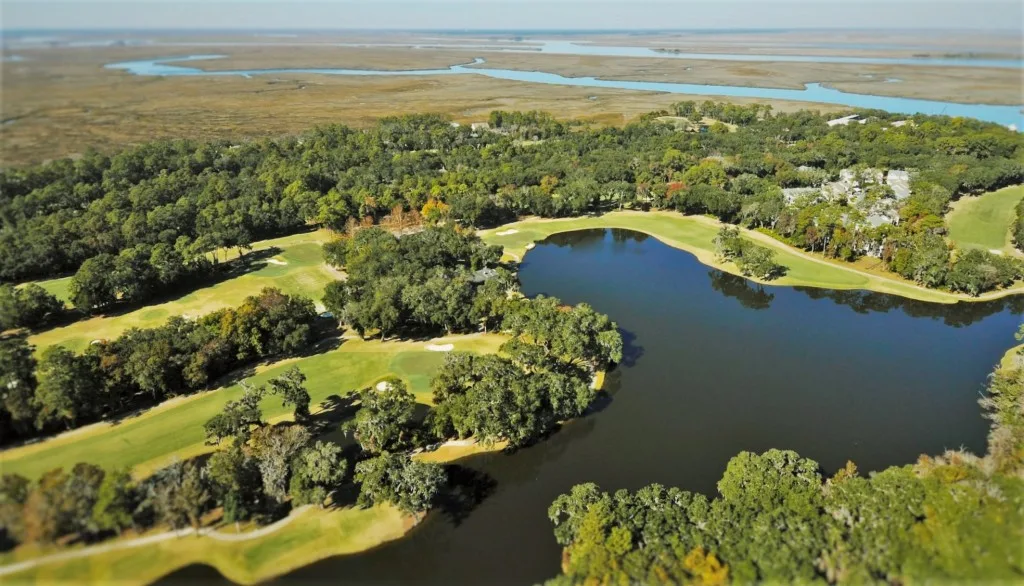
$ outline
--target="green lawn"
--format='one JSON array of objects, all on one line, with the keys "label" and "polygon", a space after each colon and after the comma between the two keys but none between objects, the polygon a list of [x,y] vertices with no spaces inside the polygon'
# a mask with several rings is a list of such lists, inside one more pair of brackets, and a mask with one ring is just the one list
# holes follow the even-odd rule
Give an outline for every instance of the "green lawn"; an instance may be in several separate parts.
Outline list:
[{"label": "green lawn", "polygon": [[950,239],[960,247],[1002,251],[1009,254],[1013,249],[1010,228],[1016,216],[1015,207],[1024,196],[1024,185],[1009,187],[975,197],[965,197],[954,204],[946,219]]},{"label": "green lawn", "polygon": [[[259,269],[241,276],[205,287],[164,303],[149,305],[127,313],[110,317],[102,316],[84,320],[36,334],[28,339],[40,350],[48,346],[59,344],[77,350],[83,349],[94,339],[113,339],[130,327],[153,327],[161,325],[171,316],[180,315],[197,316],[223,308],[239,305],[245,297],[256,294],[264,287],[276,287],[289,294],[300,294],[319,300],[325,285],[338,277],[323,261],[320,246],[331,237],[326,231],[294,235],[255,243],[254,250],[276,247],[282,251]],[[38,283],[62,299],[66,299],[70,278],[63,278]]]},{"label": "green lawn", "polygon": [[2,579],[4,584],[38,584],[77,583],[133,585],[149,584],[175,570],[188,565],[199,563],[213,566],[233,583],[248,584],[261,582],[330,556],[359,552],[401,537],[412,523],[392,506],[378,506],[369,509],[347,508],[328,510],[308,509],[300,513],[285,526],[266,535],[243,541],[222,541],[206,536],[186,536],[140,547],[109,551],[76,559],[47,564]]},{"label": "green lawn", "polygon": [[[203,423],[220,411],[226,401],[240,397],[242,390],[239,385],[169,401],[143,413],[114,424],[101,423],[38,443],[0,451],[0,465],[5,473],[17,473],[33,479],[51,469],[62,466],[69,467],[78,462],[89,462],[107,468],[132,467],[136,475],[143,476],[167,464],[175,457],[187,458],[213,449],[204,445]],[[407,382],[419,402],[430,403],[429,379],[443,361],[444,353],[426,350],[425,346],[431,342],[345,340],[338,349],[305,358],[285,360],[260,369],[246,382],[260,384],[294,366],[298,366],[307,377],[306,386],[311,395],[313,412],[324,399],[367,386],[390,374],[397,375]],[[454,336],[432,343],[452,343],[456,349],[483,353],[496,351],[504,339],[497,335],[476,334],[467,336]],[[286,418],[291,411],[282,407],[279,398],[271,396],[264,400],[262,406],[265,419],[277,421]]]},{"label": "green lawn", "polygon": [[[718,221],[702,216],[685,216],[672,212],[641,212],[621,211],[598,216],[559,220],[531,219],[480,232],[481,237],[488,243],[504,246],[506,255],[520,261],[530,243],[542,240],[552,234],[590,228],[622,228],[644,232],[670,245],[693,253],[702,263],[733,274],[740,274],[733,263],[719,263],[715,258],[713,239],[721,225]],[[808,286],[836,289],[859,289],[899,295],[925,301],[950,303],[962,300],[990,299],[995,296],[1009,294],[1006,290],[975,298],[946,292],[925,289],[898,277],[867,272],[847,263],[833,261],[799,251],[764,234],[743,229],[744,236],[775,250],[777,262],[787,267],[787,275],[765,284],[784,286]],[[1019,287],[1011,292],[1023,292]]]}]

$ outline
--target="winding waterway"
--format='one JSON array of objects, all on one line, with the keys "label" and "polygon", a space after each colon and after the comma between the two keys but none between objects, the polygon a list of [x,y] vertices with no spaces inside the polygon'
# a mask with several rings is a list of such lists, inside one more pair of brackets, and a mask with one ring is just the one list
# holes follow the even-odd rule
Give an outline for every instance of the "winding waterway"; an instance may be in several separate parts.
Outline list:
[{"label": "winding waterway", "polygon": [[1021,106],[1014,106],[958,103],[844,92],[815,83],[807,84],[803,90],[758,87],[615,80],[586,77],[568,77],[548,72],[501,69],[481,67],[485,60],[478,58],[472,64],[456,65],[446,69],[406,70],[343,69],[337,68],[278,68],[210,71],[176,64],[180,63],[221,58],[221,55],[194,55],[185,57],[131,61],[108,64],[106,68],[123,70],[136,75],[153,76],[240,76],[298,74],[362,76],[427,76],[473,74],[505,80],[544,84],[647,91],[708,96],[738,97],[811,102],[881,110],[896,113],[960,116],[1024,128]]},{"label": "winding waterway", "polygon": [[[792,449],[819,462],[828,474],[852,459],[863,472],[914,462],[918,455],[963,447],[980,454],[984,449],[987,426],[976,403],[990,370],[1010,345],[1024,310],[1024,298],[959,305],[929,304],[881,294],[762,286],[703,266],[692,256],[635,231],[589,230],[553,236],[527,254],[519,275],[526,295],[553,294],[570,303],[587,302],[616,319],[627,340],[625,361],[609,375],[608,395],[590,415],[570,423],[544,442],[512,454],[491,454],[462,461],[454,476],[466,488],[462,499],[451,499],[407,537],[364,554],[325,560],[278,579],[290,585],[334,581],[350,584],[533,584],[558,574],[560,553],[545,513],[552,500],[578,483],[594,481],[607,491],[659,483],[711,494],[729,458],[743,450]],[[169,577],[169,583],[216,579],[212,568],[189,567]]]}]

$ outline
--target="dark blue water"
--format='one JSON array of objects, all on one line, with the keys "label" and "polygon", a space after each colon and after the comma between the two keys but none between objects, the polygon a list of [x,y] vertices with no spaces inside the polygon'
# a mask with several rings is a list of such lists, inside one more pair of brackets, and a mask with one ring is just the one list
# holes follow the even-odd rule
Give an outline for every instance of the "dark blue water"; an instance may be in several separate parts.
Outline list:
[{"label": "dark blue water", "polygon": [[382,70],[326,68],[288,68],[210,71],[178,65],[174,63],[222,58],[218,55],[194,55],[186,57],[144,60],[107,64],[107,68],[123,70],[136,75],[155,76],[246,76],[273,74],[305,74],[359,76],[424,76],[474,74],[499,79],[542,84],[649,91],[691,95],[737,97],[812,102],[881,110],[894,113],[961,116],[1024,129],[1024,117],[1019,106],[971,104],[843,92],[814,83],[808,84],[801,90],[757,87],[612,80],[589,77],[568,77],[546,72],[486,68],[480,66],[485,60],[477,58],[473,64],[453,66],[447,69],[417,70]]},{"label": "dark blue water", "polygon": [[[553,498],[580,482],[595,481],[605,490],[632,489],[656,482],[711,494],[730,457],[743,450],[792,449],[818,461],[830,474],[852,459],[863,472],[914,462],[918,456],[961,447],[983,453],[987,426],[977,402],[989,372],[1011,345],[1024,308],[1024,298],[977,304],[937,305],[872,293],[765,287],[707,268],[689,255],[638,233],[618,230],[590,230],[554,236],[528,253],[519,273],[525,293],[556,295],[568,303],[587,302],[616,319],[628,342],[625,362],[609,375],[609,395],[594,413],[570,423],[547,440],[516,453],[476,456],[454,469],[456,483],[477,497],[447,503],[408,537],[365,554],[325,560],[279,579],[292,585],[332,580],[347,584],[533,584],[558,574],[560,553],[545,513]],[[183,580],[209,578],[209,569],[189,568],[171,577]]]}]

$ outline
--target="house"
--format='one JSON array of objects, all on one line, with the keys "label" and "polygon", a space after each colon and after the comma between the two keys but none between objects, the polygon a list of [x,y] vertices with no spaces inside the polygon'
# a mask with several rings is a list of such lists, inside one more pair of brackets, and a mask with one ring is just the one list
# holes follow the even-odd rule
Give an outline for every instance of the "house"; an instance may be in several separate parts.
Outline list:
[{"label": "house", "polygon": [[483,283],[497,276],[498,274],[496,270],[491,268],[483,268],[476,271],[471,275],[470,282],[477,284]]},{"label": "house", "polygon": [[886,175],[885,182],[893,191],[897,201],[901,201],[910,197],[910,187],[909,183],[910,179],[909,172],[904,170],[889,170]]},{"label": "house", "polygon": [[782,193],[787,204],[792,205],[800,197],[816,193],[820,193],[821,189],[812,187],[797,187],[795,188],[786,188],[782,189]]},{"label": "house", "polygon": [[859,114],[853,114],[847,116],[827,121],[827,125],[831,127],[839,125],[845,126],[852,122],[857,122],[862,124],[866,123],[867,119],[861,118]]}]

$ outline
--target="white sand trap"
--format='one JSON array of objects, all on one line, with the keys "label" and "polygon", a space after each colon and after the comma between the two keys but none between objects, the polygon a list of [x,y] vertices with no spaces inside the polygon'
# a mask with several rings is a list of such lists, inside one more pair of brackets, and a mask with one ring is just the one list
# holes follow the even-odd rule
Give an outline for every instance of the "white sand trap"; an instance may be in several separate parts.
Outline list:
[{"label": "white sand trap", "polygon": [[387,381],[380,381],[375,387],[377,391],[382,392],[390,389],[390,383]]},{"label": "white sand trap", "polygon": [[500,232],[496,232],[495,235],[498,236],[505,236],[514,234],[518,233],[518,230],[514,229],[509,229]]},{"label": "white sand trap", "polygon": [[535,243],[530,243],[525,246],[526,251],[527,250],[530,250],[534,248],[536,245]]},{"label": "white sand trap", "polygon": [[288,264],[286,261],[278,260],[279,259],[269,258],[271,259],[267,259],[267,263],[282,266],[284,266]]},{"label": "white sand trap", "polygon": [[999,249],[990,249],[989,252],[995,255],[1003,256],[1003,251]]},{"label": "white sand trap", "polygon": [[450,343],[448,344],[439,345],[435,344],[428,344],[425,348],[430,351],[448,352],[454,349],[454,345]]},{"label": "white sand trap", "polygon": [[320,302],[316,302],[314,305],[315,311],[318,313],[322,313],[326,311],[326,308],[324,304]]}]

